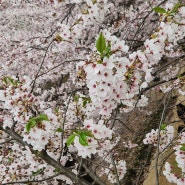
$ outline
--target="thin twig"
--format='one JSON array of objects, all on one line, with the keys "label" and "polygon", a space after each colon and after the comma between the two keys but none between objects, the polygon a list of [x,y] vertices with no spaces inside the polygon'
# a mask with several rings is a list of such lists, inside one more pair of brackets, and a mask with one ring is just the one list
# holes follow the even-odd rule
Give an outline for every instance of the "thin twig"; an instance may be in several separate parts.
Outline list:
[{"label": "thin twig", "polygon": [[114,160],[113,157],[112,153],[111,155],[111,159],[115,172],[116,179],[116,183],[117,185],[121,185],[119,179],[118,171]]},{"label": "thin twig", "polygon": [[166,109],[166,102],[168,95],[168,93],[164,101],[164,106],[163,111],[161,117],[160,123],[159,124],[158,131],[157,142],[158,140],[157,147],[156,158],[155,165],[156,179],[156,185],[159,185],[159,177],[158,164],[160,152],[159,145],[160,147],[160,136],[161,126],[164,120],[165,113]]},{"label": "thin twig", "polygon": [[31,93],[32,93],[35,86],[35,84],[41,69],[43,65],[48,51],[50,46],[51,46],[54,41],[55,40],[52,40],[47,47],[44,55],[42,61],[36,74],[34,79],[31,84],[32,86]]}]

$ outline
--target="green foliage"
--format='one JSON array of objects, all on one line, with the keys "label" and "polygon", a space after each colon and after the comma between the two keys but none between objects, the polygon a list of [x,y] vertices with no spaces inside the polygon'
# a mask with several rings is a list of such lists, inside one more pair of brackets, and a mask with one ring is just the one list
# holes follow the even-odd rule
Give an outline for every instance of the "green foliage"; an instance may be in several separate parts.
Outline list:
[{"label": "green foliage", "polygon": [[182,148],[181,146],[180,150],[185,151],[185,144],[181,144]]},{"label": "green foliage", "polygon": [[76,101],[76,104],[79,100],[80,96],[77,94],[76,93],[73,97],[75,103]]},{"label": "green foliage", "polygon": [[167,125],[166,125],[164,122],[161,126],[160,130],[166,130]]},{"label": "green foliage", "polygon": [[151,10],[153,10],[157,13],[164,14],[166,13],[166,10],[164,8],[160,7],[156,7]]},{"label": "green foliage", "polygon": [[49,121],[48,117],[46,117],[48,116],[44,114],[40,114],[40,115],[34,118],[36,122],[47,121]]},{"label": "green foliage", "polygon": [[82,100],[82,107],[85,107],[87,103],[90,103],[91,102],[91,98],[89,97],[81,97],[77,94],[76,94],[73,96],[74,102],[78,103],[79,102],[79,98],[83,99]]},{"label": "green foliage", "polygon": [[111,44],[109,42],[105,49],[103,53],[105,54],[103,55],[109,58],[111,55]]},{"label": "green foliage", "polygon": [[2,78],[2,81],[7,85],[11,84],[12,85],[17,85],[21,83],[17,80],[14,80],[13,78],[9,76],[6,76]]},{"label": "green foliage", "polygon": [[88,146],[87,136],[85,132],[82,132],[79,136],[79,140],[80,144],[84,146]]},{"label": "green foliage", "polygon": [[106,41],[104,36],[102,32],[101,32],[96,42],[96,47],[98,52],[99,51],[101,55],[103,52],[106,48]]},{"label": "green foliage", "polygon": [[75,137],[79,137],[79,142],[82,146],[86,146],[90,145],[88,143],[87,137],[93,137],[93,135],[91,131],[82,130],[84,131],[79,130],[75,130],[73,134],[69,136],[66,142],[67,146],[70,146],[74,141]]},{"label": "green foliage", "polygon": [[58,173],[62,171],[58,168],[56,168],[52,171],[56,173]]},{"label": "green foliage", "polygon": [[67,146],[69,146],[73,143],[76,136],[77,135],[73,134],[69,136],[66,142]]},{"label": "green foliage", "polygon": [[46,168],[42,168],[36,171],[32,171],[32,175],[36,176],[37,175],[41,174],[44,170]]},{"label": "green foliage", "polygon": [[26,127],[26,132],[29,132],[31,128],[35,127],[36,123],[36,121],[35,120],[31,120],[31,118],[27,124],[26,123],[25,129]]},{"label": "green foliage", "polygon": [[[96,42],[96,48],[97,50],[100,54],[102,60],[104,57],[110,57],[111,55],[111,44],[109,43],[106,44],[106,40],[102,32],[101,32]],[[100,63],[101,63],[101,61],[97,61]]]},{"label": "green foliage", "polygon": [[60,111],[59,107],[56,107],[55,109],[55,113],[59,113],[59,109]]},{"label": "green foliage", "polygon": [[30,119],[26,125],[25,128],[26,128],[26,132],[29,132],[31,128],[35,127],[37,124],[42,123],[42,121],[49,121],[49,120],[47,116],[48,115],[41,114],[36,117],[30,118]]},{"label": "green foliage", "polygon": [[82,107],[85,107],[87,103],[90,103],[91,102],[91,98],[89,97],[82,97],[83,101],[82,103]]},{"label": "green foliage", "polygon": [[61,132],[59,133],[63,132],[63,129],[62,128],[58,128],[56,131],[57,132]]},{"label": "green foliage", "polygon": [[182,5],[181,6],[180,2],[177,2],[173,8],[169,13],[171,16],[171,14],[175,14]]},{"label": "green foliage", "polygon": [[172,10],[170,11],[166,11],[164,8],[160,7],[156,7],[151,10],[153,10],[157,13],[164,14],[166,14],[166,17],[171,16],[173,16],[176,12],[177,14],[178,9],[184,5],[179,4],[181,3],[179,2],[177,2],[174,6]]}]

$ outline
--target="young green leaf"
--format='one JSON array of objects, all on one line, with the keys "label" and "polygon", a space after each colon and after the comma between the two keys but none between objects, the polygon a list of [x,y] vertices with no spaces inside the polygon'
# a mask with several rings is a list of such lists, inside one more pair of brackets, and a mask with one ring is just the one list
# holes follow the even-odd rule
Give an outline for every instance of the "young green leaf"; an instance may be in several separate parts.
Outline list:
[{"label": "young green leaf", "polygon": [[59,107],[56,107],[55,109],[55,113],[59,113]]},{"label": "young green leaf", "polygon": [[109,58],[111,55],[111,44],[109,43],[106,47],[103,53],[105,54],[103,55]]},{"label": "young green leaf", "polygon": [[2,77],[4,78],[2,79],[5,84],[7,85],[11,83],[13,85],[18,85],[20,82],[18,80],[14,80],[13,78],[9,76],[4,76],[6,77]]},{"label": "young green leaf", "polygon": [[182,148],[181,146],[180,150],[185,151],[185,144],[181,144]]},{"label": "young green leaf", "polygon": [[66,142],[67,146],[69,146],[73,143],[76,136],[76,135],[73,134],[69,136]]},{"label": "young green leaf", "polygon": [[102,54],[106,47],[106,41],[104,36],[102,32],[101,32],[96,42],[96,46],[97,50],[98,51]]},{"label": "young green leaf", "polygon": [[153,10],[157,13],[165,14],[166,12],[166,10],[164,8],[160,7],[156,7],[151,10]]},{"label": "young green leaf", "polygon": [[86,136],[93,137],[93,135],[91,131],[87,131],[85,132]]},{"label": "young green leaf", "polygon": [[26,124],[25,129],[26,127],[26,132],[29,132],[31,128],[32,128],[36,125],[36,121],[33,119],[32,119]]},{"label": "young green leaf", "polygon": [[175,13],[179,10],[178,9],[182,6],[180,3],[181,2],[177,2],[173,8],[170,12],[170,14]]},{"label": "young green leaf", "polygon": [[166,124],[162,124],[160,130],[166,130],[166,126],[168,126]]},{"label": "young green leaf", "polygon": [[36,171],[32,171],[32,175],[37,175],[43,172],[45,168],[42,168]]},{"label": "young green leaf", "polygon": [[3,77],[2,80],[6,85],[8,84],[7,77]]},{"label": "young green leaf", "polygon": [[38,122],[45,121],[49,121],[48,116],[44,114],[41,114],[35,118],[35,121]]},{"label": "young green leaf", "polygon": [[92,100],[88,97],[82,97],[83,101],[82,103],[82,107],[85,107],[87,103],[90,103],[91,101]]},{"label": "young green leaf", "polygon": [[85,107],[88,102],[87,100],[84,100],[82,104],[82,107]]},{"label": "young green leaf", "polygon": [[76,104],[79,100],[80,96],[77,94],[76,93],[73,97],[75,103],[76,101]]},{"label": "young green leaf", "polygon": [[57,132],[61,132],[59,133],[63,132],[63,129],[62,128],[58,128],[56,131]]},{"label": "young green leaf", "polygon": [[88,146],[87,136],[86,133],[82,132],[79,136],[79,140],[80,144],[84,146]]}]

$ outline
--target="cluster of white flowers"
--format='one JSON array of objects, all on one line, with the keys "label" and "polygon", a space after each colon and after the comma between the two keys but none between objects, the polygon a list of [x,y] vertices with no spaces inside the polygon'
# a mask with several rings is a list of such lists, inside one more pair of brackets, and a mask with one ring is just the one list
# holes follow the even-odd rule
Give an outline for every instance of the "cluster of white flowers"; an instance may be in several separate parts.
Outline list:
[{"label": "cluster of white flowers", "polygon": [[[153,69],[165,54],[174,55],[173,46],[185,36],[185,6],[179,7],[175,15],[168,17],[161,15],[161,23],[155,33],[148,39],[144,43],[143,49],[129,53],[129,47],[124,40],[118,39],[110,30],[104,29],[101,32],[105,38],[107,47],[103,57],[89,40],[96,35],[107,14],[114,5],[106,1],[98,0],[94,1],[88,0],[70,0],[71,5],[66,1],[49,0],[44,2],[35,0],[29,1],[28,5],[22,1],[8,0],[10,1],[1,0],[0,5],[3,6],[0,19],[2,23],[1,32],[1,53],[0,76],[3,82],[0,86],[0,105],[3,113],[0,117],[4,129],[11,128],[22,137],[24,142],[29,143],[33,150],[41,151],[45,149],[46,153],[54,159],[59,160],[61,165],[65,166],[66,162],[74,153],[83,158],[90,158],[93,154],[97,154],[107,162],[107,168],[102,168],[102,173],[106,174],[109,180],[113,183],[123,178],[126,172],[126,164],[124,160],[116,161],[114,165],[111,160],[111,152],[121,138],[113,138],[113,132],[110,128],[109,119],[113,111],[121,103],[125,112],[132,110],[135,106],[142,107],[147,106],[148,98],[141,94],[139,101],[137,96],[153,79],[152,73]],[[4,153],[0,157],[0,182],[4,183],[22,180],[36,180],[56,174],[56,170],[34,155],[29,147],[25,148],[15,143],[5,142],[3,146]],[[153,130],[147,134],[143,142],[149,144],[159,145],[161,152],[171,143],[174,133],[173,126],[167,126],[161,130]],[[76,102],[72,92],[67,92],[59,104],[53,97],[48,99],[49,94],[61,97],[67,90],[76,83],[81,87],[87,86],[89,91],[87,96],[76,92],[79,96]],[[178,140],[179,144],[175,148],[176,160],[183,173],[185,172],[184,158],[185,154],[183,146],[185,136],[183,132]],[[43,87],[39,86],[49,79],[61,79],[61,70],[68,71],[73,78],[71,83],[61,87],[61,83],[65,83],[63,79],[55,84],[50,84]],[[181,185],[185,180],[184,176],[178,177],[172,173],[170,165],[166,163],[166,169],[164,173],[169,181]],[[74,130],[74,141],[68,148],[69,152],[64,156],[60,156],[68,138]],[[77,64],[77,75],[73,64],[62,65],[66,59],[70,59],[68,63],[72,62],[77,55],[83,59],[73,61],[82,61]],[[169,11],[174,8],[176,1],[170,1],[165,8]],[[124,144],[128,149],[138,146],[130,142]],[[66,177],[62,175],[57,178],[62,178],[68,184],[74,183]],[[178,68],[172,73],[165,80],[175,76]],[[7,134],[3,132],[3,136],[0,140],[4,142]],[[175,83],[182,84],[183,79],[178,79]],[[59,184],[54,177],[53,184]],[[61,15],[61,9],[67,15]],[[168,86],[163,91],[173,88]],[[158,133],[160,133],[160,141],[158,141]],[[81,137],[78,131],[84,133]],[[85,138],[85,144],[80,140]],[[96,120],[100,114],[100,120]],[[24,79],[19,82],[19,78]],[[93,51],[89,53],[89,49]],[[19,75],[17,77],[11,75]]]},{"label": "cluster of white flowers", "polygon": [[[185,144],[184,146],[185,140],[185,132],[183,132],[178,136],[177,145],[173,148],[175,151],[175,155],[176,155],[175,159],[179,168],[178,170],[178,174],[177,175],[177,170],[173,170],[173,166],[166,162],[165,167],[165,171],[164,169],[163,173],[166,177],[169,182],[172,182],[178,185],[184,185],[185,183],[185,174],[184,176],[185,170]],[[175,167],[176,169],[176,166]]]},{"label": "cluster of white flowers", "polygon": [[[29,78],[25,77],[24,76],[23,81],[27,81],[25,83],[19,82],[17,78],[16,77],[12,77],[4,76],[2,82],[3,80],[3,90],[0,90],[0,101],[4,103],[1,103],[1,106],[6,109],[12,114],[14,121],[18,121],[18,124],[24,123],[29,120],[30,116],[32,116],[34,111],[35,111],[34,106],[36,107],[40,105],[39,104],[37,97],[35,97],[31,92],[30,94],[31,88],[30,83],[31,83]],[[2,118],[5,120],[4,127],[11,127],[13,123],[12,120],[9,123],[10,118],[7,117],[10,115],[5,115],[7,116]]]},{"label": "cluster of white flowers", "polygon": [[172,171],[173,168],[172,167],[167,161],[165,164],[165,171],[164,169],[163,173],[167,179],[170,183],[174,183],[178,185],[184,185],[185,183],[185,178],[183,173],[181,174],[175,175]]},{"label": "cluster of white flowers", "polygon": [[[104,122],[103,120],[99,120],[98,123],[99,124],[94,124],[94,121],[92,120],[84,120],[84,124],[83,122],[84,127],[81,129],[89,130],[92,135],[92,137],[88,136],[87,137],[88,146],[83,146],[79,141],[79,137],[77,136],[75,137],[74,142],[74,147],[75,145],[77,152],[78,150],[78,155],[83,157],[84,158],[88,157],[90,158],[92,154],[96,154],[101,147],[101,152],[97,154],[100,154],[101,157],[101,155],[106,149],[106,151],[109,150],[107,147],[103,147],[104,144],[112,138],[112,130],[108,128],[103,124]],[[110,145],[111,147],[111,144]]]},{"label": "cluster of white flowers", "polygon": [[116,166],[116,170],[115,167],[113,164],[110,164],[109,169],[107,169],[105,170],[107,175],[108,175],[108,180],[112,183],[116,183],[117,181],[117,177],[118,175],[120,181],[124,176],[126,172],[126,162],[124,160],[120,160],[117,164],[115,164]]},{"label": "cluster of white flowers", "polygon": [[83,127],[91,131],[92,131],[93,135],[96,139],[103,139],[107,138],[111,139],[112,137],[112,135],[113,131],[105,126],[104,124],[104,120],[99,120],[97,124],[92,123],[95,121],[91,120],[85,120],[83,124],[85,126]]},{"label": "cluster of white flowers", "polygon": [[160,130],[160,141],[158,141],[158,135],[159,131],[157,128],[156,130],[152,129],[150,133],[147,133],[145,139],[143,141],[144,144],[154,144],[152,145],[157,146],[159,143],[159,147],[160,151],[163,151],[170,143],[173,140],[174,136],[174,130],[173,126],[166,126],[165,128]]},{"label": "cluster of white flowers", "polygon": [[[101,0],[97,0],[95,4],[93,1],[89,0],[85,0],[85,1],[87,5],[88,6],[80,11],[82,11],[82,15],[80,15],[83,22],[84,22],[84,26],[91,25],[96,22],[100,22],[104,20],[105,14],[109,12],[109,3],[108,5],[107,0],[105,0],[102,2]],[[103,12],[102,10],[103,8]]]},{"label": "cluster of white flowers", "polygon": [[124,142],[123,143],[124,147],[127,148],[131,149],[137,147],[139,145],[134,143],[133,143],[130,141],[126,142],[128,143]]},{"label": "cluster of white flowers", "polygon": [[99,114],[109,116],[112,112],[117,106],[117,103],[120,103],[121,99],[126,99],[125,95],[127,94],[127,88],[128,88],[125,82],[124,81],[124,75],[126,71],[126,66],[129,65],[129,60],[125,57],[121,57],[119,58],[113,55],[109,58],[105,58],[103,59],[103,63],[98,63],[98,58],[94,58],[93,61],[83,62],[79,63],[77,67],[78,71],[82,66],[84,70],[85,70],[87,82],[87,86],[89,89],[89,95],[91,99],[94,110],[99,110]]},{"label": "cluster of white flowers", "polygon": [[[158,31],[154,33],[151,39],[147,39],[144,43],[145,49],[129,54],[129,58],[125,57],[122,57],[123,53],[128,53],[129,47],[126,45],[124,40],[119,40],[114,36],[111,35],[107,30],[103,30],[102,34],[103,33],[107,42],[111,44],[111,56],[103,58],[102,63],[100,56],[97,54],[87,56],[88,61],[84,62],[78,63],[77,70],[81,70],[83,68],[85,72],[86,82],[89,89],[89,95],[92,101],[92,106],[95,110],[99,109],[99,114],[109,116],[112,112],[117,106],[117,104],[121,102],[128,107],[125,111],[133,108],[135,103],[134,99],[136,94],[138,94],[140,89],[147,87],[149,82],[153,81],[153,76],[151,75],[153,68],[153,66],[157,64],[165,53],[173,52],[173,49],[168,47],[170,44],[175,45],[177,41],[183,38],[185,34],[185,30],[184,26],[173,21],[168,22],[161,22]],[[148,99],[142,95],[142,99],[138,102],[137,106],[146,106]],[[143,74],[145,78],[145,82],[142,83]]]}]

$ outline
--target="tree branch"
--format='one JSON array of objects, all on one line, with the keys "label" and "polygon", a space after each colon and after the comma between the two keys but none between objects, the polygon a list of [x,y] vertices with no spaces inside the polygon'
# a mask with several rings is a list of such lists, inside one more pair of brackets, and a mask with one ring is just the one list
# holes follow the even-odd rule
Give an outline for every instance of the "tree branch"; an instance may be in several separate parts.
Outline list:
[{"label": "tree branch", "polygon": [[[45,151],[41,151],[40,153],[39,151],[37,156],[41,158],[43,160],[48,164],[61,171],[61,173],[76,183],[82,185],[92,185],[83,179],[79,177],[78,177],[68,169],[63,166],[55,160],[48,155]],[[9,128],[4,129],[2,123],[0,123],[0,130],[2,130],[7,134],[9,135],[15,140],[19,143],[24,146],[28,146],[30,149],[30,150],[34,152],[34,151],[31,145],[30,145],[26,142],[23,141],[23,138]],[[104,185],[102,182],[100,185]]]}]

